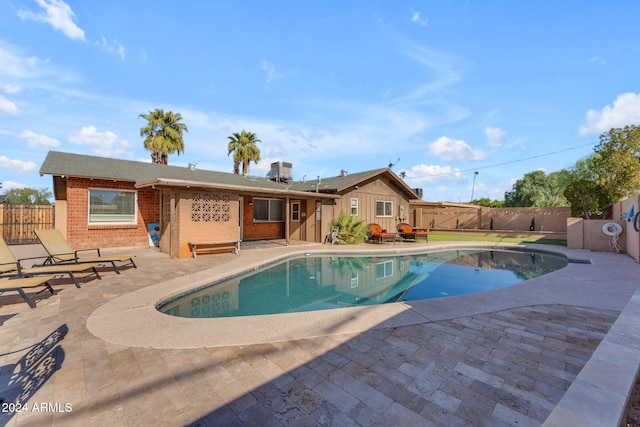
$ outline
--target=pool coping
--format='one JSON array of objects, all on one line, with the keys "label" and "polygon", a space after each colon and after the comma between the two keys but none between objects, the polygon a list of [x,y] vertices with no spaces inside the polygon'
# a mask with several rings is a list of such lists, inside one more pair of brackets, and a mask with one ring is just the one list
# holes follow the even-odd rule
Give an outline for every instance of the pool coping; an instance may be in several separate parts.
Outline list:
[{"label": "pool coping", "polygon": [[556,303],[555,296],[547,284],[553,277],[571,274],[576,265],[572,263],[558,271],[504,288],[479,293],[426,300],[283,314],[207,319],[191,319],[172,316],[159,312],[156,308],[160,302],[224,278],[236,276],[272,263],[295,256],[343,253],[358,254],[409,254],[442,249],[479,247],[494,248],[527,248],[559,253],[571,258],[588,259],[585,253],[547,245],[523,245],[489,242],[442,242],[426,246],[397,248],[387,244],[379,248],[351,248],[344,246],[332,246],[330,250],[325,246],[298,248],[290,247],[285,251],[269,251],[248,264],[239,258],[227,264],[224,273],[216,267],[147,287],[114,299],[96,309],[88,318],[86,324],[90,332],[106,341],[133,347],[179,348],[218,347],[284,341],[336,334],[351,334],[374,328],[393,327],[457,318],[462,311],[465,315],[482,314],[517,306]]}]

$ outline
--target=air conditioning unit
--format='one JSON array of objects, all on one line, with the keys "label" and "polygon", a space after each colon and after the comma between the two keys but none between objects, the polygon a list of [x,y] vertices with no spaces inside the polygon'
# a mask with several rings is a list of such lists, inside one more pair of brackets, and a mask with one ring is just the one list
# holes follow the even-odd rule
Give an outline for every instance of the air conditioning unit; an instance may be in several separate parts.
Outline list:
[{"label": "air conditioning unit", "polygon": [[270,172],[271,179],[277,182],[287,182],[292,181],[293,177],[292,172],[292,164],[287,162],[283,162],[279,161],[280,162],[273,162],[271,165],[271,174]]},{"label": "air conditioning unit", "polygon": [[419,196],[419,197],[422,201],[423,195],[423,189],[421,188],[413,188],[412,191]]}]

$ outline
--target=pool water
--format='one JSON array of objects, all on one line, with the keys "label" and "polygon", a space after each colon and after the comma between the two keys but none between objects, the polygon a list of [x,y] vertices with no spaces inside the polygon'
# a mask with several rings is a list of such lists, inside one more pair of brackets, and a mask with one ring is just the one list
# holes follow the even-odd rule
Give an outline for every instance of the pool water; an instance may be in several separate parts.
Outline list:
[{"label": "pool water", "polygon": [[307,256],[290,259],[268,267],[187,293],[161,304],[158,308],[161,312],[175,316],[193,318],[210,318],[298,312],[444,297],[485,291],[505,287],[563,268],[568,262],[566,257],[545,252],[497,249],[442,250],[442,251],[400,256]]}]

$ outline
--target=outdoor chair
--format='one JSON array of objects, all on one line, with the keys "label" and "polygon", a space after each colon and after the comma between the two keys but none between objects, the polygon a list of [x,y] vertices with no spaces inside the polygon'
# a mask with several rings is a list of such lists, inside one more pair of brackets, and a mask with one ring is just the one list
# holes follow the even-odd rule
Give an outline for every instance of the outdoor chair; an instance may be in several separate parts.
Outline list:
[{"label": "outdoor chair", "polygon": [[101,279],[97,269],[100,264],[78,264],[56,265],[43,265],[39,266],[35,265],[29,268],[23,268],[20,261],[29,260],[41,259],[42,257],[25,258],[18,260],[14,255],[2,237],[0,237],[0,277],[31,277],[39,275],[67,275],[76,287],[81,288],[75,273],[87,273]]},{"label": "outdoor chair", "polygon": [[[49,255],[44,264],[84,264],[93,263],[110,264],[116,273],[121,274],[116,263],[126,263],[122,265],[131,264],[132,268],[137,268],[132,255],[101,256],[100,249],[96,248],[89,249],[73,250],[68,244],[61,232],[57,229],[50,229],[46,230],[33,230],[38,239]],[[98,256],[90,257],[79,257],[79,252],[95,251]]]},{"label": "outdoor chair", "polygon": [[410,225],[406,223],[401,223],[397,225],[398,232],[404,240],[413,240],[417,242],[420,238],[424,238],[426,243],[428,241],[428,234],[429,234],[427,230],[416,230]]},{"label": "outdoor chair", "polygon": [[337,227],[332,227],[330,232],[325,236],[325,244],[335,245],[339,245],[340,244],[339,233],[339,228]]},{"label": "outdoor chair", "polygon": [[9,279],[11,278],[4,279],[0,279],[0,293],[4,293],[6,291],[17,291],[24,300],[31,308],[35,308],[36,306],[32,299],[26,294],[25,289],[31,289],[40,287],[44,287],[54,295],[54,291],[48,282],[53,276],[47,277],[37,277],[19,278]]},{"label": "outdoor chair", "polygon": [[381,226],[372,222],[371,224],[368,224],[369,234],[369,241],[380,243],[391,241],[395,242],[397,237],[397,233],[390,233],[385,230],[383,230]]}]

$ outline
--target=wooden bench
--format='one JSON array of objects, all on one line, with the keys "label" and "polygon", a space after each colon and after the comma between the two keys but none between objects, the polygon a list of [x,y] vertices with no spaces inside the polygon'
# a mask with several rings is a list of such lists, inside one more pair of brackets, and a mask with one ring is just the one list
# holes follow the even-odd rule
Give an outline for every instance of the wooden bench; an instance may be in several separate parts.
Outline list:
[{"label": "wooden bench", "polygon": [[240,240],[222,240],[220,241],[211,241],[193,242],[189,242],[190,247],[191,246],[193,258],[196,258],[199,251],[209,251],[228,250],[232,250],[236,254],[240,254]]}]

